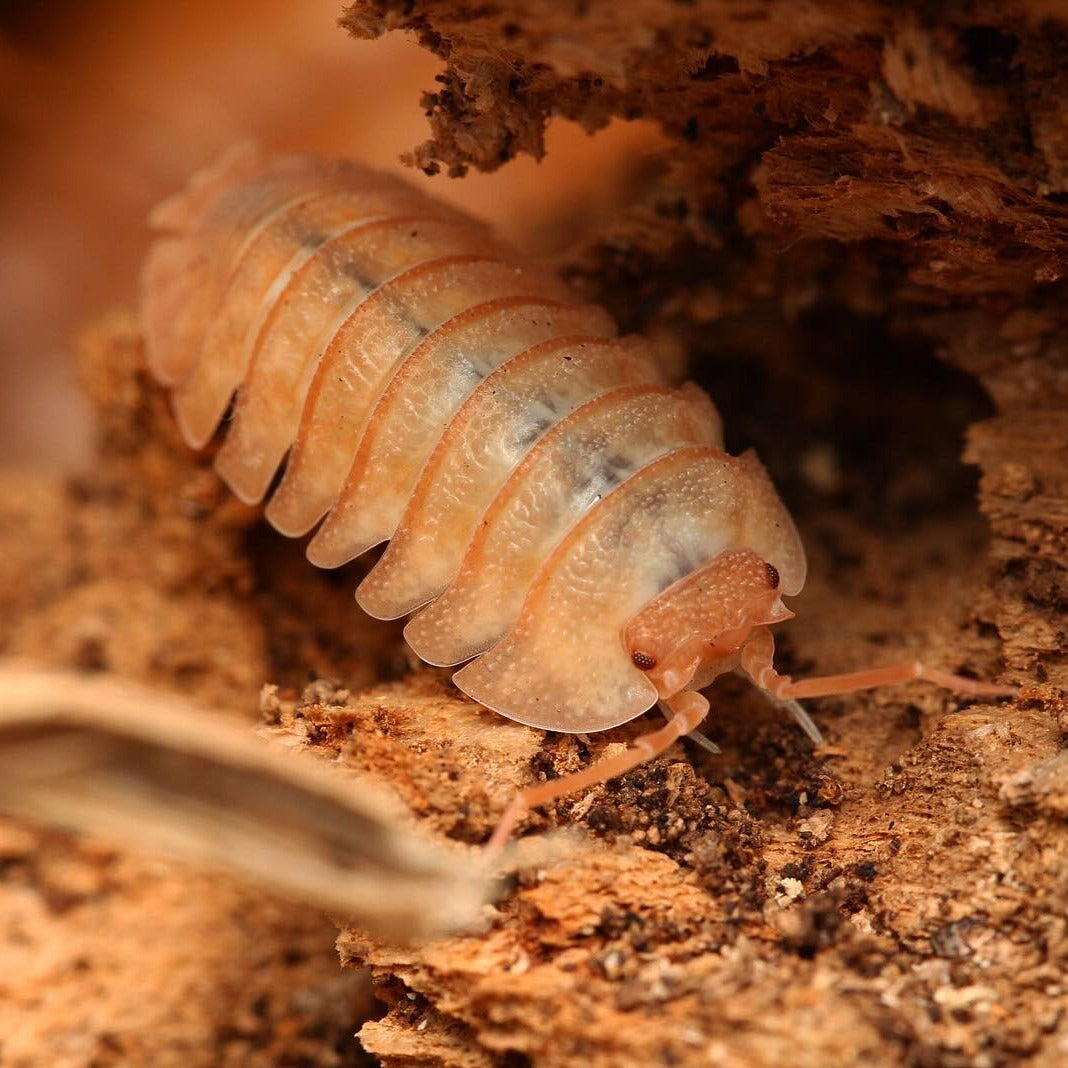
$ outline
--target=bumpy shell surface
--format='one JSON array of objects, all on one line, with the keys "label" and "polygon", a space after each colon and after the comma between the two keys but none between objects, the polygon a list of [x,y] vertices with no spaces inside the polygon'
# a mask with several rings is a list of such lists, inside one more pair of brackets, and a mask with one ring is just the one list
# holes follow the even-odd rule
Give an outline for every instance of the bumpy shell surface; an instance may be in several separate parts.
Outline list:
[{"label": "bumpy shell surface", "polygon": [[624,722],[646,710],[658,697],[649,679],[631,661],[621,637],[628,621],[663,590],[729,549],[748,548],[778,569],[783,594],[798,593],[805,578],[804,554],[791,521],[756,457],[725,454],[717,410],[697,387],[667,388],[645,341],[622,338],[603,309],[577,303],[557,276],[519,261],[482,227],[397,180],[356,165],[299,157],[268,159],[242,146],[157,209],[150,220],[159,233],[145,266],[143,315],[150,368],[172,390],[175,414],[190,445],[205,446],[231,412],[214,465],[239,497],[256,503],[274,486],[265,514],[280,532],[299,537],[319,525],[307,553],[318,566],[335,567],[383,541],[389,544],[356,593],[362,608],[381,619],[417,613],[404,630],[412,649],[431,664],[450,665],[472,660],[453,677],[475,699],[512,719],[555,730],[591,732]]}]

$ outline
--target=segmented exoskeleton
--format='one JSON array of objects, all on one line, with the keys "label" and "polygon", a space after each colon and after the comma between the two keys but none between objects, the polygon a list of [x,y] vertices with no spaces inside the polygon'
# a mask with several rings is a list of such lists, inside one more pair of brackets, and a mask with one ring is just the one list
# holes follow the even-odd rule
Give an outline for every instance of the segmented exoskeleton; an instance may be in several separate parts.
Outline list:
[{"label": "segmented exoskeleton", "polygon": [[144,272],[144,322],[150,368],[173,392],[174,411],[187,441],[203,447],[233,407],[214,466],[233,491],[248,503],[262,500],[285,463],[265,513],[280,532],[298,537],[320,524],[307,550],[313,563],[332,568],[387,540],[390,544],[356,591],[362,608],[381,619],[414,614],[404,635],[419,657],[437,666],[466,663],[453,678],[469,696],[513,720],[553,730],[586,733],[625,723],[661,700],[670,722],[615,760],[521,795],[500,833],[520,809],[629,768],[693,729],[709,710],[698,688],[739,665],[772,694],[784,700],[923,676],[968,692],[1010,693],[908,665],[797,684],[774,672],[769,625],[791,617],[781,598],[802,590],[806,558],[794,525],[754,453],[733,457],[724,451],[719,417],[710,399],[693,384],[670,389],[643,338],[617,338],[615,324],[602,309],[578,303],[557,276],[521,262],[481,226],[396,179],[359,166],[300,157],[269,159],[243,146],[154,211],[151,224],[160,232]]}]

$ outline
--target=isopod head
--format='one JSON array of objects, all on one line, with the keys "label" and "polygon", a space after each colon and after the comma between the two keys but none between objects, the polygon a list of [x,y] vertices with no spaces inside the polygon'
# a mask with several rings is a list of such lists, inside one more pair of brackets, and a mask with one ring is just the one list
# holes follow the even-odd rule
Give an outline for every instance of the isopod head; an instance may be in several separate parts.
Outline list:
[{"label": "isopod head", "polygon": [[622,640],[634,666],[645,672],[663,700],[694,684],[704,686],[714,676],[733,666],[736,652],[744,645],[754,627],[782,622],[794,616],[781,601],[778,570],[750,550],[727,550],[709,563],[683,577],[647,604],[626,626]]}]

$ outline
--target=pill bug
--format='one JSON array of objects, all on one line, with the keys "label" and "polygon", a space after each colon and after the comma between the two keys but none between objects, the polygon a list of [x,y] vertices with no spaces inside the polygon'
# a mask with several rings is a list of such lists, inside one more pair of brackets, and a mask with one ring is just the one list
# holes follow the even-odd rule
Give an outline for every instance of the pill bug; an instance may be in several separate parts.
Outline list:
[{"label": "pill bug", "polygon": [[413,614],[403,633],[414,651],[429,664],[459,667],[453,681],[473,699],[515,721],[557,731],[589,733],[628,722],[660,701],[669,722],[612,760],[519,795],[497,832],[500,841],[520,811],[638,764],[696,727],[710,706],[697,691],[718,674],[738,667],[791,709],[814,738],[819,735],[794,699],[922,677],[966,693],[1013,693],[909,664],[796,683],[774,671],[770,625],[792,617],[781,598],[801,592],[806,556],[794,525],[755,454],[726,454],[719,414],[697,386],[669,387],[647,341],[621,337],[603,309],[580,303],[553,273],[522,262],[482,226],[394,178],[354,164],[296,156],[267,159],[254,147],[242,145],[154,210],[149,222],[158,233],[143,271],[143,319],[149,367],[168,388],[181,432],[193,447],[205,446],[231,412],[214,463],[222,479],[246,503],[269,497],[265,516],[285,536],[313,535],[307,553],[314,564],[335,568],[383,541],[389,543],[356,592],[367,613],[386,620]]}]

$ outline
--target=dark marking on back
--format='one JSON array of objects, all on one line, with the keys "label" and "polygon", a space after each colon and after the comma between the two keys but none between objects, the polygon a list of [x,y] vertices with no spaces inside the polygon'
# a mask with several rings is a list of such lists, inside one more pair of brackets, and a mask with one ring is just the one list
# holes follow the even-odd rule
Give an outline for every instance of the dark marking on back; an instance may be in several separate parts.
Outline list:
[{"label": "dark marking on back", "polygon": [[533,443],[541,437],[554,421],[548,418],[541,417],[525,424],[515,440],[515,449],[525,452]]},{"label": "dark marking on back", "polygon": [[299,243],[299,247],[303,250],[307,252],[315,251],[326,243],[329,237],[327,233],[321,230],[313,228],[310,228],[300,235]]}]

